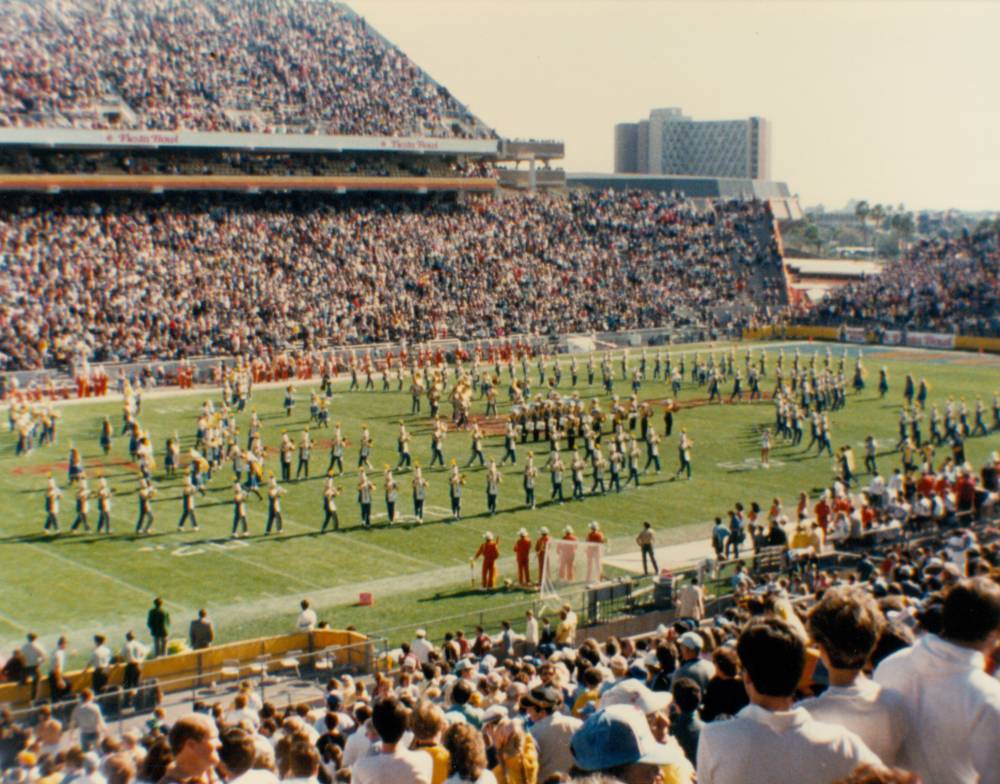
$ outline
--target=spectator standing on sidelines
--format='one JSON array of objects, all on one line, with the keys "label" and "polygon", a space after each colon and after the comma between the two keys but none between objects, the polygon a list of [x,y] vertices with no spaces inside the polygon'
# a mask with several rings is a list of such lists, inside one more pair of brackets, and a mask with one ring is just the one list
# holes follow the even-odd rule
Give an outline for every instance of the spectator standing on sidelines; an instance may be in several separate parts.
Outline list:
[{"label": "spectator standing on sidelines", "polygon": [[300,632],[309,632],[314,630],[318,622],[318,618],[314,610],[310,607],[310,603],[308,599],[303,599],[300,603],[301,612],[298,617],[296,625],[296,630]]},{"label": "spectator standing on sidelines", "polygon": [[189,629],[189,638],[192,649],[197,650],[208,648],[213,642],[215,637],[214,626],[205,609],[199,609],[197,618],[191,621]]},{"label": "spectator standing on sidelines", "polygon": [[26,642],[21,648],[24,664],[20,680],[22,684],[26,683],[28,678],[31,677],[31,700],[34,701],[37,697],[39,685],[41,667],[47,659],[47,655],[44,649],[37,640],[37,635],[33,632],[28,632]]},{"label": "spectator standing on sidelines", "polygon": [[648,575],[647,559],[651,563],[654,576],[658,574],[659,570],[654,551],[655,539],[655,534],[650,522],[647,521],[643,523],[643,529],[636,538],[636,542],[639,546],[641,551],[643,566],[643,574]]},{"label": "spectator standing on sidelines", "polygon": [[170,614],[164,609],[162,597],[155,597],[153,606],[149,611],[147,617],[147,627],[152,637],[154,645],[153,657],[164,656],[166,652],[170,625]]},{"label": "spectator standing on sidelines", "polygon": [[147,648],[136,639],[133,632],[126,632],[126,641],[121,651],[121,658],[125,665],[123,676],[122,687],[125,693],[123,702],[126,707],[130,706],[135,696],[135,691],[140,686],[142,664],[147,655]]}]

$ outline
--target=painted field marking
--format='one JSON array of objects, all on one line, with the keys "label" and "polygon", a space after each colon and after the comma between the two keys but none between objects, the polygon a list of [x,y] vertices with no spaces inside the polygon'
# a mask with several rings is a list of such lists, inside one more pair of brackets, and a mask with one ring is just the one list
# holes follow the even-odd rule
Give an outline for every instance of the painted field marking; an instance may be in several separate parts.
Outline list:
[{"label": "painted field marking", "polygon": [[781,468],[786,464],[782,461],[775,459],[770,460],[767,467],[757,458],[749,457],[741,461],[727,461],[715,463],[717,467],[732,471],[743,472],[757,470],[765,470],[769,468]]},{"label": "painted field marking", "polygon": [[[87,572],[107,581],[114,583],[122,587],[145,596],[155,598],[157,594],[89,565],[63,555],[55,551],[30,542],[23,542],[22,544],[57,560]],[[166,599],[165,603],[181,611],[188,612],[188,608]]]}]

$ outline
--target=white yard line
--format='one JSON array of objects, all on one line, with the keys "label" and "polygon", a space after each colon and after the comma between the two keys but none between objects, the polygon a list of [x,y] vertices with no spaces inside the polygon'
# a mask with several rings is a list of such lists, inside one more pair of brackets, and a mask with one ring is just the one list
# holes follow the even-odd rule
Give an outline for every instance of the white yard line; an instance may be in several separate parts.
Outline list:
[{"label": "white yard line", "polygon": [[[150,598],[155,598],[157,594],[127,581],[84,563],[60,554],[51,548],[47,548],[31,542],[19,542],[13,546],[20,545],[29,547],[45,555],[122,587]],[[168,599],[164,599],[164,603],[178,610],[189,611],[185,606],[173,602]]]},{"label": "white yard line", "polygon": [[[352,534],[352,538],[345,543],[351,546],[358,545],[393,559],[403,559],[424,567],[439,568],[435,562],[413,557],[401,552],[365,541],[361,538],[365,532],[360,532],[356,534]],[[285,515],[284,522],[301,529],[319,534],[319,527],[307,525]],[[332,532],[330,536],[336,536],[336,532]],[[405,524],[399,524],[401,528]]]},{"label": "white yard line", "polygon": [[27,633],[30,629],[24,626],[12,617],[0,611],[0,620],[2,620],[11,626],[19,630],[19,631]]}]

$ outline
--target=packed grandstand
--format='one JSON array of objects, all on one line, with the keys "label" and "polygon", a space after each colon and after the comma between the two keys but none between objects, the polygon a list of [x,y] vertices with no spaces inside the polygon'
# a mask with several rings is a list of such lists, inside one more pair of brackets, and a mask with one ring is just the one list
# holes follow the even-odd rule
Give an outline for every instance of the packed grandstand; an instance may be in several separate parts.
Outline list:
[{"label": "packed grandstand", "polygon": [[345,5],[303,0],[243,0],[231,3],[197,2],[183,6],[155,0],[132,2],[35,3],[4,1],[0,32],[0,127],[55,127],[217,131],[383,136],[489,136],[493,133],[400,51],[374,32]]},{"label": "packed grandstand", "polygon": [[[713,534],[718,563],[669,584],[671,609],[632,635],[585,629],[568,604],[548,620],[512,618],[501,626],[431,639],[422,628],[377,666],[331,678],[331,659],[301,651],[286,668],[319,685],[288,706],[261,700],[254,682],[209,690],[171,708],[133,705],[148,652],[133,638],[117,653],[98,638],[84,672],[67,677],[65,655],[34,638],[5,655],[1,679],[31,690],[23,703],[0,713],[0,762],[4,784],[208,784],[468,782],[519,784],[550,782],[765,782],[969,784],[1000,781],[1000,689],[996,677],[1000,634],[999,455],[973,469],[959,451],[941,463],[920,455],[919,435],[906,470],[856,489],[842,474],[813,506],[731,511]],[[223,193],[210,180],[179,193],[164,184],[128,193],[92,182],[73,195],[37,178],[28,193],[5,194],[0,210],[0,370],[75,372],[82,366],[209,357],[271,362],[347,346],[558,335],[684,329],[707,338],[792,321],[836,327],[1000,336],[1000,237],[994,229],[918,242],[879,276],[843,287],[811,310],[790,310],[776,224],[768,204],[747,199],[696,203],[680,194],[622,191],[469,194],[453,183],[431,196],[419,182],[390,195],[338,184],[316,194],[270,181],[265,192]],[[346,6],[305,0],[0,2],[0,127],[497,139],[496,134]],[[304,152],[229,149],[61,148],[21,142],[0,147],[0,177],[53,175],[487,178],[493,192],[496,155],[394,155],[379,150]],[[306,604],[295,629],[310,636],[323,629]],[[190,638],[195,650],[212,646],[203,618]],[[973,432],[962,422],[941,439],[953,447]],[[1000,429],[996,397],[988,433]]]},{"label": "packed grandstand", "polygon": [[960,236],[923,239],[912,246],[900,260],[890,263],[880,274],[837,289],[815,306],[805,319],[811,323],[837,325],[846,324],[878,329],[898,329],[991,336],[1000,336],[1000,235],[995,226],[986,226],[973,231],[965,231]]},{"label": "packed grandstand", "polygon": [[77,354],[94,362],[267,352],[386,341],[421,341],[439,337],[480,338],[695,324],[706,329],[730,320],[767,322],[783,305],[780,270],[766,205],[750,202],[721,203],[705,214],[674,198],[640,193],[575,193],[564,196],[482,197],[460,203],[401,198],[390,201],[365,196],[352,205],[340,197],[107,197],[100,200],[38,197],[8,200],[0,216],[0,251],[7,261],[2,271],[3,324],[0,350],[7,370],[53,366]]}]

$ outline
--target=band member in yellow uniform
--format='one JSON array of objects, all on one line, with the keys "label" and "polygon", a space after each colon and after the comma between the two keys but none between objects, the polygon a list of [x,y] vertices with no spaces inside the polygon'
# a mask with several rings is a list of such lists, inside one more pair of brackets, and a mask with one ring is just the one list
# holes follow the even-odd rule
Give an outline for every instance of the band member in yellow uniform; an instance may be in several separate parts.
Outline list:
[{"label": "band member in yellow uniform", "polygon": [[331,469],[328,473],[323,492],[324,520],[320,533],[325,533],[329,524],[332,522],[334,531],[339,530],[339,518],[336,505],[336,498],[341,492],[340,488],[335,485],[333,480],[334,475]]},{"label": "band member in yellow uniform", "polygon": [[269,479],[268,498],[268,516],[265,531],[265,535],[270,535],[273,525],[277,533],[281,533],[283,529],[283,517],[281,511],[281,497],[286,494],[286,490],[278,485],[276,478],[271,474]]}]

